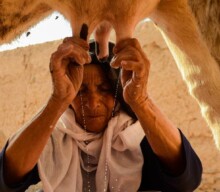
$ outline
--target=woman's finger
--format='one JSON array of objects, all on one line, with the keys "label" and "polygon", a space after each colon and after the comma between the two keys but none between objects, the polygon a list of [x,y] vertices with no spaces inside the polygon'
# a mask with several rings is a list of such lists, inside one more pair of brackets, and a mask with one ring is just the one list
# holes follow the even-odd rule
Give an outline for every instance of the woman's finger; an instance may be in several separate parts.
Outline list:
[{"label": "woman's finger", "polygon": [[121,61],[124,60],[131,60],[136,61],[140,60],[141,57],[140,53],[138,53],[136,49],[132,47],[130,47],[130,46],[122,50],[117,54],[115,55],[111,61],[110,65],[114,68],[122,67],[121,66]]},{"label": "woman's finger", "polygon": [[73,84],[74,85],[78,85],[78,89],[80,87],[82,79],[83,79],[83,73],[84,67],[80,65],[76,65],[76,64],[71,63],[68,65],[67,74],[67,75]]},{"label": "woman's finger", "polygon": [[132,71],[124,70],[122,67],[121,72],[121,81],[122,87],[125,87],[128,82],[131,81],[132,75]]},{"label": "woman's finger", "polygon": [[124,70],[133,71],[135,73],[135,77],[144,78],[148,72],[149,68],[148,65],[149,67],[149,62],[146,63],[146,60],[145,63],[141,63],[136,61],[128,60],[122,60],[121,62],[121,66]]},{"label": "woman's finger", "polygon": [[131,47],[138,49],[136,50],[141,50],[141,47],[137,39],[133,38],[128,38],[130,39],[124,39],[118,42],[114,48],[113,50],[114,54],[116,54],[122,50],[130,46]]},{"label": "woman's finger", "polygon": [[86,63],[89,63],[91,59],[89,55],[85,50],[80,47],[75,45],[68,44],[66,45],[60,46],[56,52],[52,55],[51,60],[51,64],[50,69],[54,72],[60,72],[61,69],[64,73],[64,69],[65,70],[67,65],[69,62],[69,60],[73,60],[79,64],[82,65]]},{"label": "woman's finger", "polygon": [[64,37],[63,43],[65,44],[69,43],[72,44],[76,44],[83,48],[87,51],[89,50],[89,46],[88,42],[78,37],[66,37],[65,39]]}]

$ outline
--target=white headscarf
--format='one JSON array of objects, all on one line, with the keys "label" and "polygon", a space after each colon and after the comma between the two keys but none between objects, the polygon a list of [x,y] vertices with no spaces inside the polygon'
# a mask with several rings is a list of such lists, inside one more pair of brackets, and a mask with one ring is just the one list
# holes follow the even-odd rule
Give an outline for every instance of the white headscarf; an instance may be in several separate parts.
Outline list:
[{"label": "white headscarf", "polygon": [[[59,120],[54,131],[47,144],[42,154],[38,163],[39,173],[43,186],[43,190],[46,192],[81,192],[83,189],[83,177],[82,170],[89,172],[88,176],[92,176],[91,172],[95,171],[96,190],[97,192],[110,191],[132,192],[137,191],[140,185],[142,175],[143,157],[140,146],[140,143],[144,136],[144,132],[137,120],[134,124],[130,117],[121,110],[116,116],[111,118],[105,131],[102,133],[97,134],[85,132],[75,121],[75,117],[74,112],[68,108]],[[92,165],[88,167],[86,159],[82,154],[87,154]]]}]

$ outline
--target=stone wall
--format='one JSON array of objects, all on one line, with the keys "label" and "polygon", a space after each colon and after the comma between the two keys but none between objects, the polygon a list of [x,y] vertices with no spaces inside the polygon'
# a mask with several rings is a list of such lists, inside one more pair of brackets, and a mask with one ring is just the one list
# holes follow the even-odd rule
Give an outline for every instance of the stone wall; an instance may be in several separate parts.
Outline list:
[{"label": "stone wall", "polygon": [[[149,92],[151,96],[164,112],[183,132],[189,140],[202,161],[204,170],[202,183],[197,191],[220,191],[220,167],[217,162],[220,161],[220,153],[216,148],[210,131],[207,125],[201,116],[199,108],[196,102],[189,94],[186,86],[182,79],[180,74],[170,53],[159,32],[155,29],[151,23],[145,23],[138,26],[135,35],[140,41],[142,46],[151,62],[151,68],[149,84]],[[47,101],[51,92],[51,83],[48,68],[50,54],[55,50],[61,41],[57,41],[23,48],[19,48],[15,50],[2,52],[0,54],[0,143],[0,147],[2,147],[10,135],[17,130],[33,116]],[[114,35],[111,36],[114,40]]]}]

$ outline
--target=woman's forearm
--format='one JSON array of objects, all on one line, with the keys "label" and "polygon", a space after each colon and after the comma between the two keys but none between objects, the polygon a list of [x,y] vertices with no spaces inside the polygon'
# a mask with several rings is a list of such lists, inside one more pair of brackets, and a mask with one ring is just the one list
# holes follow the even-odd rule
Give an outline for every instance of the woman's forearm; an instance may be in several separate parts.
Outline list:
[{"label": "woman's forearm", "polygon": [[168,169],[171,173],[176,174],[182,171],[184,164],[184,160],[182,148],[182,143],[180,134],[177,128],[173,124],[161,111],[151,99],[146,99],[143,104],[135,105],[132,108],[139,120],[145,133],[148,140],[154,152],[159,158],[162,163],[166,169]]},{"label": "woman's forearm", "polygon": [[25,127],[10,141],[9,145],[6,150],[5,154],[4,163],[4,174],[5,180],[7,184],[11,184],[21,182],[25,175],[30,171],[31,171],[36,164],[54,128],[56,123],[60,117],[67,107],[51,99],[42,111]]}]

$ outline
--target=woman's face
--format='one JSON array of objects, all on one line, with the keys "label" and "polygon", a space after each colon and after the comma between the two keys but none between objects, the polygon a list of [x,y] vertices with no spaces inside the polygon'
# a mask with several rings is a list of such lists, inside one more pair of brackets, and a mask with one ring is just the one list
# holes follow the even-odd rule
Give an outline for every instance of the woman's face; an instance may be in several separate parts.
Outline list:
[{"label": "woman's face", "polygon": [[[75,112],[76,120],[83,128],[85,119],[86,130],[90,132],[95,132],[97,133],[103,131],[106,127],[110,118],[111,118],[112,112],[114,105],[114,94],[110,83],[99,65],[89,64],[84,66],[84,72],[83,81],[79,92],[74,100],[71,105]],[[84,110],[84,114],[82,114],[82,106]],[[84,102],[81,102],[81,98],[82,100]]]}]

